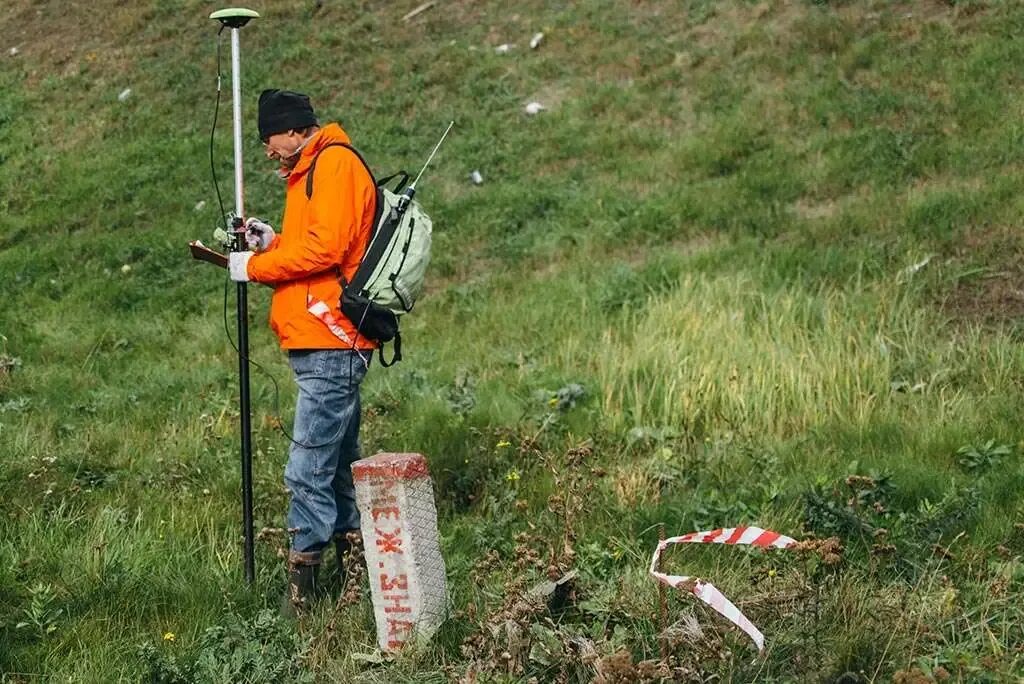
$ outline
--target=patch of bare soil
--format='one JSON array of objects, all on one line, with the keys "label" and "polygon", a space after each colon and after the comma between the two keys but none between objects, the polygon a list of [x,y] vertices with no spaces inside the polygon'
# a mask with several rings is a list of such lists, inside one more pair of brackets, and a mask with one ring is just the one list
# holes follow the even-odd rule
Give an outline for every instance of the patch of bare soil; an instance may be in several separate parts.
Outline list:
[{"label": "patch of bare soil", "polygon": [[1024,318],[1024,233],[1017,227],[1001,225],[975,229],[968,233],[953,257],[963,265],[963,276],[957,279],[943,295],[942,308],[954,320],[990,324],[1008,323]]}]

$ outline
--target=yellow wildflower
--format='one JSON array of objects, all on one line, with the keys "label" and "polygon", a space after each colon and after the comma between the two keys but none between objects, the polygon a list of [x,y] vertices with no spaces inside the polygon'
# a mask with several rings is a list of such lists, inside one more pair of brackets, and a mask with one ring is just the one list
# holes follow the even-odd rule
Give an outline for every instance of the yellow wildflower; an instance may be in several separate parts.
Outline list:
[{"label": "yellow wildflower", "polygon": [[520,475],[517,470],[513,468],[508,471],[505,477],[506,481],[514,483],[520,479]]},{"label": "yellow wildflower", "polygon": [[176,639],[176,635],[172,632],[166,632],[163,636],[163,640],[169,642],[174,642]]},{"label": "yellow wildflower", "polygon": [[502,440],[497,443],[496,448],[500,448],[498,449],[505,448],[511,446],[511,442],[504,440]]}]

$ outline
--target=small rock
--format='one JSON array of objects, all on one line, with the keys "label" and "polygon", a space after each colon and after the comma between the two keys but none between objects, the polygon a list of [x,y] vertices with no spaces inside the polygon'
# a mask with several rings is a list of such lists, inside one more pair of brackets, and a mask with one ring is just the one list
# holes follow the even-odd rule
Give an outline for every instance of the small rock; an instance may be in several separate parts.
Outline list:
[{"label": "small rock", "polygon": [[531,588],[527,593],[529,598],[545,602],[551,610],[557,611],[563,609],[571,602],[573,592],[575,588],[575,581],[578,574],[578,570],[573,570],[551,581],[542,581]]},{"label": "small rock", "polygon": [[544,32],[537,32],[530,41],[529,45],[531,49],[536,49],[541,43],[544,37]]},{"label": "small rock", "polygon": [[515,46],[511,44],[506,43],[496,46],[494,49],[495,53],[500,54],[506,54]]},{"label": "small rock", "polygon": [[197,202],[194,208],[194,211],[198,212],[203,210],[206,204],[205,200],[199,200],[201,201]]},{"label": "small rock", "polygon": [[380,665],[385,663],[386,661],[385,657],[381,654],[377,652],[373,652],[371,653],[353,653],[349,656],[353,661],[375,665]]},{"label": "small rock", "polygon": [[9,55],[13,57],[18,55],[19,53],[19,48],[17,47],[11,47],[9,50]]},{"label": "small rock", "polygon": [[121,102],[124,102],[131,96],[132,92],[131,88],[126,88],[120,92],[117,99]]},{"label": "small rock", "polygon": [[539,102],[530,102],[525,106],[525,110],[526,114],[531,115],[535,115],[542,111],[543,111],[547,108]]},{"label": "small rock", "polygon": [[469,176],[472,182],[476,185],[481,185],[483,182],[483,177],[479,170],[473,170]]}]

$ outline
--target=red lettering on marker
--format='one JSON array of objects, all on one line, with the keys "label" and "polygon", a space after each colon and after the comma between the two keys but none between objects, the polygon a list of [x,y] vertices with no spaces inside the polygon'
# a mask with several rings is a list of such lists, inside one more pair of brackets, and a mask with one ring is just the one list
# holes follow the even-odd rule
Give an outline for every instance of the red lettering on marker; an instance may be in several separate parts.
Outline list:
[{"label": "red lettering on marker", "polygon": [[400,517],[400,509],[396,506],[383,506],[379,507],[375,507],[371,509],[371,514],[375,523],[380,517],[386,518],[391,517],[396,519]]},{"label": "red lettering on marker", "polygon": [[402,540],[399,536],[401,533],[401,529],[397,528],[391,533],[382,532],[379,528],[374,528],[377,535],[375,542],[380,553],[394,553],[403,554],[401,547]]},{"label": "red lettering on marker", "polygon": [[379,491],[372,494],[370,501],[372,505],[387,505],[397,502],[397,497],[386,491]]},{"label": "red lettering on marker", "polygon": [[392,579],[389,579],[387,574],[381,573],[380,578],[381,591],[389,591],[394,589],[407,590],[408,588],[408,579],[406,574],[402,574],[398,575]]},{"label": "red lettering on marker", "polygon": [[414,626],[414,623],[406,620],[392,619],[387,619],[388,625],[388,636],[396,637],[401,634],[410,635]]},{"label": "red lettering on marker", "polygon": [[384,612],[388,614],[393,613],[411,613],[413,609],[409,606],[401,604],[409,599],[409,595],[383,595],[382,598],[391,602],[392,605],[388,605],[384,607]]}]

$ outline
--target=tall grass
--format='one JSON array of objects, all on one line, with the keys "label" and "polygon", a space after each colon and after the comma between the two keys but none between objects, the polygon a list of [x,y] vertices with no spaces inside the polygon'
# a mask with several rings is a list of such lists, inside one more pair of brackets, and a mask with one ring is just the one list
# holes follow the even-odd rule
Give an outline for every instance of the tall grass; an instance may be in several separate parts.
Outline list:
[{"label": "tall grass", "polygon": [[595,372],[603,390],[602,409],[615,426],[677,426],[700,436],[721,425],[736,426],[749,433],[782,440],[837,421],[855,430],[886,422],[914,422],[926,415],[942,423],[986,421],[977,403],[984,400],[973,389],[1000,386],[1020,372],[1020,360],[1013,355],[1014,341],[1004,336],[982,336],[975,330],[951,339],[936,314],[920,308],[899,284],[887,283],[845,287],[767,286],[748,273],[688,274],[671,294],[653,300],[605,331],[594,356]]}]

